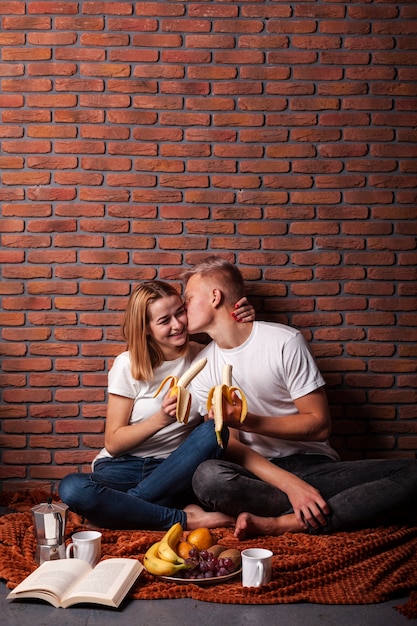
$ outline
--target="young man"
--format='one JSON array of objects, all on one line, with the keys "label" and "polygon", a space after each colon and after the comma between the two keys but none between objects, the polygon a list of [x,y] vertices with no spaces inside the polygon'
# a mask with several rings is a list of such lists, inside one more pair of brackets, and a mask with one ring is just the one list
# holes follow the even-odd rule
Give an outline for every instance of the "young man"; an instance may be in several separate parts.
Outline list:
[{"label": "young man", "polygon": [[[201,412],[205,414],[207,397],[210,389],[221,382],[223,364],[232,364],[233,384],[244,390],[248,405],[247,417],[241,425],[235,418],[240,412],[240,399],[235,397],[236,406],[227,408],[226,422],[233,430],[227,450],[227,460],[212,460],[202,463],[194,474],[193,489],[205,508],[237,517],[235,533],[240,539],[251,534],[277,534],[288,531],[329,532],[384,522],[415,501],[417,494],[417,460],[370,460],[342,462],[327,441],[331,427],[330,413],[324,389],[325,384],[303,335],[295,329],[281,324],[258,322],[237,325],[230,314],[234,304],[244,293],[244,283],[238,268],[221,258],[211,257],[184,273],[186,304],[190,334],[206,332],[214,340],[198,355],[208,357],[208,364],[192,383],[191,391],[198,399]],[[233,435],[247,446],[233,444]]]}]

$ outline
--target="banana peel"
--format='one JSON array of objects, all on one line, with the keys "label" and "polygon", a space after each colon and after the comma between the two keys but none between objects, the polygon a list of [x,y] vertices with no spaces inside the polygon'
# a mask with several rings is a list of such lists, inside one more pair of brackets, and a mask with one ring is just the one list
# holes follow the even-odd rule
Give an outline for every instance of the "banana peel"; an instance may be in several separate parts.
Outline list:
[{"label": "banana peel", "polygon": [[224,364],[222,374],[222,383],[211,388],[207,400],[207,411],[213,408],[215,431],[218,444],[223,448],[223,444],[221,435],[221,431],[223,427],[224,402],[234,406],[233,395],[236,391],[239,395],[241,400],[241,410],[240,414],[237,418],[241,424],[245,420],[247,413],[247,401],[244,392],[238,387],[232,385],[232,366],[229,364]]}]

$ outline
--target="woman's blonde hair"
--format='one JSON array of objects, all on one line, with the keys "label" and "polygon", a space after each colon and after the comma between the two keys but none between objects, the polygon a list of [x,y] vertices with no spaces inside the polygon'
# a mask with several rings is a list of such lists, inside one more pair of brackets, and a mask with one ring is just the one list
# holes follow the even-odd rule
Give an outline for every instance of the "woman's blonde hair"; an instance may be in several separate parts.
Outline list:
[{"label": "woman's blonde hair", "polygon": [[[135,287],[129,299],[122,324],[122,330],[123,336],[126,341],[131,361],[131,372],[134,379],[139,380],[149,380],[153,378],[153,372],[165,359],[161,350],[149,332],[150,306],[157,300],[164,297],[177,296],[180,300],[180,295],[174,287],[167,283],[156,280],[145,282]],[[187,347],[187,341],[179,352],[179,355],[186,353]]]}]

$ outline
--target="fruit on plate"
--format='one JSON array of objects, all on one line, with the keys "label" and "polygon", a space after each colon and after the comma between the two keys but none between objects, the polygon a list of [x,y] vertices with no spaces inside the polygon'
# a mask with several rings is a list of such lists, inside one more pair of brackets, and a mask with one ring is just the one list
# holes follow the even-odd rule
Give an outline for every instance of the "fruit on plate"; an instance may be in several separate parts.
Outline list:
[{"label": "fruit on plate", "polygon": [[[185,579],[193,580],[198,580],[215,578],[227,576],[232,574],[240,569],[241,562],[241,558],[239,550],[233,549],[226,549],[222,545],[222,550],[217,556],[210,549],[198,551],[196,548],[190,551],[190,556],[184,561],[189,567],[180,572],[179,576]],[[216,544],[213,548],[217,548]]]},{"label": "fruit on plate", "polygon": [[186,579],[204,579],[225,576],[232,574],[240,568],[241,558],[239,550],[223,546],[215,543],[215,539],[210,530],[204,527],[193,530],[184,538],[183,528],[180,523],[176,523],[164,534],[161,540],[151,545],[144,555],[143,563],[146,570],[155,576],[180,577]]},{"label": "fruit on plate", "polygon": [[155,543],[149,548],[145,554],[143,563],[147,571],[153,574],[170,576],[190,566],[176,553],[175,549],[183,533],[183,529],[180,523],[176,523],[168,530],[160,541]]},{"label": "fruit on plate", "polygon": [[223,551],[220,553],[219,558],[225,560],[230,558],[233,562],[234,566],[234,570],[231,571],[237,570],[240,567],[241,563],[241,554],[239,550],[232,548],[231,549],[227,549]]},{"label": "fruit on plate", "polygon": [[198,550],[203,550],[207,549],[215,543],[215,539],[209,529],[205,527],[201,527],[193,530],[188,534],[187,538],[187,542]]},{"label": "fruit on plate", "polygon": [[181,558],[177,553],[175,549],[183,533],[183,528],[179,522],[170,527],[170,528],[165,534],[160,542],[158,549],[158,556],[163,560],[178,564],[180,563],[184,563],[184,559]]},{"label": "fruit on plate", "polygon": [[209,547],[207,551],[214,555],[213,556],[213,557],[218,558],[221,553],[225,551],[225,546],[218,544],[213,544],[215,545]]},{"label": "fruit on plate", "polygon": [[160,558],[158,552],[160,542],[156,542],[148,549],[144,556],[143,564],[146,570],[152,574],[159,576],[171,576],[187,568],[188,566],[185,562],[181,563],[174,563]]},{"label": "fruit on plate", "polygon": [[193,549],[193,545],[191,544],[187,541],[179,541],[179,542],[176,547],[176,552],[181,558],[185,559],[189,557],[189,551]]},{"label": "fruit on plate", "polygon": [[222,372],[222,383],[211,388],[208,395],[206,408],[209,412],[213,408],[215,431],[218,444],[223,447],[221,432],[223,425],[223,401],[234,406],[234,393],[238,392],[241,399],[241,412],[236,417],[241,423],[245,420],[247,413],[247,401],[244,393],[240,388],[232,385],[232,364],[224,364]]}]

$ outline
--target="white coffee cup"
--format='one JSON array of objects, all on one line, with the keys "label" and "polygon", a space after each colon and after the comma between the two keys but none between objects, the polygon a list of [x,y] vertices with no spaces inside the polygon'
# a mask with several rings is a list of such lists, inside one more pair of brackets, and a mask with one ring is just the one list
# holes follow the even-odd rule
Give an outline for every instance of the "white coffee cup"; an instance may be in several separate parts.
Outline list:
[{"label": "white coffee cup", "polygon": [[66,549],[66,558],[71,558],[71,552],[73,557],[86,561],[93,567],[100,561],[101,555],[101,542],[102,534],[97,531],[81,531],[72,535],[71,542]]},{"label": "white coffee cup", "polygon": [[273,554],[270,550],[259,548],[252,548],[241,551],[242,561],[242,585],[245,587],[260,587],[271,581],[272,561]]}]

